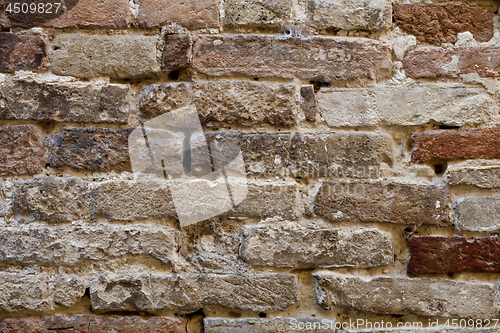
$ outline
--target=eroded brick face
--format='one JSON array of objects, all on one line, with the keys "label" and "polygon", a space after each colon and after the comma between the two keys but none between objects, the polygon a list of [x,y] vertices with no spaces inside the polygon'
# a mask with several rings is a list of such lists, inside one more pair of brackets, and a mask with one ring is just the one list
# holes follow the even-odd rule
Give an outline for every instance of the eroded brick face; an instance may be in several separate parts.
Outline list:
[{"label": "eroded brick face", "polygon": [[36,174],[42,171],[43,160],[45,156],[44,145],[44,135],[39,127],[31,125],[13,125],[9,126],[0,126],[0,176],[17,175],[31,175]]},{"label": "eroded brick face", "polygon": [[40,71],[46,63],[47,53],[47,45],[45,41],[41,36],[32,34],[22,35],[6,32],[0,32],[0,45],[2,46],[0,49],[0,72],[5,72],[9,73],[21,70]]},{"label": "eroded brick face", "polygon": [[444,5],[410,4],[394,4],[394,17],[397,25],[406,31],[416,36],[419,42],[442,43],[456,43],[458,33],[469,31],[478,42],[488,42],[493,36],[494,30],[493,15],[493,11],[490,9],[456,3],[452,3]]}]

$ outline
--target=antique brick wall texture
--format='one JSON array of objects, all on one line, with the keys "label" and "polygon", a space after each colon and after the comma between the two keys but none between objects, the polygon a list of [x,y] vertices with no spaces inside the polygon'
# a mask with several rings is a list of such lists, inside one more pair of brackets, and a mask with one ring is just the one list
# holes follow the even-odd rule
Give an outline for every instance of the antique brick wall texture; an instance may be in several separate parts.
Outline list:
[{"label": "antique brick wall texture", "polygon": [[[500,1],[486,0],[95,0],[65,1],[67,10],[61,15],[44,19],[42,13],[11,15],[7,11],[14,1],[0,0],[0,332],[192,332],[357,332],[499,332],[500,227]],[[133,130],[158,117],[185,107],[196,108],[207,142],[223,148],[236,145],[242,153],[246,176],[230,183],[248,188],[243,201],[213,218],[182,227],[168,182],[134,172],[128,139]],[[181,156],[179,173],[203,174],[202,156],[193,149],[189,158]],[[189,149],[195,140],[181,133],[172,149]],[[192,198],[211,196],[201,188],[185,195]]]}]

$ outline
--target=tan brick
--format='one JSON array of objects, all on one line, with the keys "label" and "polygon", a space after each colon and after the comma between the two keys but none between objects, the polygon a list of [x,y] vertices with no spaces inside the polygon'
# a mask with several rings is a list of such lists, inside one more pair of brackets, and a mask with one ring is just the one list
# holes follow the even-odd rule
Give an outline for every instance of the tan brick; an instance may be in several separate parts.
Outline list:
[{"label": "tan brick", "polygon": [[407,53],[404,62],[406,73],[409,77],[416,79],[420,78],[449,77],[457,77],[463,74],[477,73],[480,77],[495,77],[500,76],[500,48],[492,46],[479,46],[475,47],[452,47],[448,48],[430,47],[419,47]]},{"label": "tan brick", "polygon": [[468,185],[486,189],[500,188],[500,165],[487,165],[489,164],[482,165],[464,164],[459,164],[449,165],[446,171],[446,175],[445,180],[448,185],[453,186]]},{"label": "tan brick", "polygon": [[[243,257],[254,266],[289,267],[297,268],[336,267],[344,267],[367,268],[388,265],[393,261],[394,255],[392,243],[392,236],[388,233],[373,229],[312,229],[282,230],[278,227],[261,227],[257,228],[242,228],[243,242],[240,252]],[[364,244],[360,248],[359,244]]]},{"label": "tan brick", "polygon": [[484,232],[500,231],[500,198],[489,196],[482,196],[480,197],[468,197],[462,198],[454,202],[455,214],[455,225],[458,230]]},{"label": "tan brick", "polygon": [[445,226],[452,224],[450,217],[451,206],[449,189],[445,186],[420,184],[407,184],[384,181],[326,180],[322,185],[314,201],[314,210],[316,214],[333,221],[370,222],[382,222],[404,224],[427,224]]},{"label": "tan brick", "polygon": [[458,33],[468,32],[472,33],[476,41],[481,42],[488,42],[493,36],[494,30],[493,15],[493,11],[488,9],[474,6],[470,6],[458,3],[452,3],[444,5],[416,4],[394,4],[394,16],[396,24],[406,31],[415,35],[419,42],[442,43],[456,43]]},{"label": "tan brick", "polygon": [[335,319],[329,320],[327,324],[320,318],[286,318],[264,319],[258,318],[238,319],[216,318],[210,318],[206,317],[204,320],[204,328],[206,333],[274,333],[278,332],[297,333],[302,333],[309,330],[319,333],[330,333],[335,331]]},{"label": "tan brick", "polygon": [[500,138],[499,140],[500,126],[493,128],[466,129],[454,130],[438,130],[428,131],[412,134],[411,138],[414,142],[411,158],[413,162],[424,163],[430,161],[455,160],[475,159],[479,158],[486,159],[496,159],[500,158]]},{"label": "tan brick", "polygon": [[3,263],[76,266],[86,261],[103,263],[115,258],[126,256],[149,256],[169,267],[172,263],[172,256],[177,248],[176,240],[178,236],[176,230],[169,228],[152,228],[117,226],[79,227],[41,227],[32,226],[28,227],[4,227],[0,232],[0,243],[3,249],[0,253],[0,258]]},{"label": "tan brick", "polygon": [[0,321],[0,331],[14,333],[24,333],[28,332],[39,333],[48,333],[62,330],[66,331],[70,329],[73,333],[90,333],[113,332],[142,333],[186,333],[186,321],[179,317],[154,317],[149,319],[136,316],[112,316],[82,315],[57,315],[37,318],[33,317],[23,318],[10,318]]},{"label": "tan brick", "polygon": [[310,122],[316,122],[317,104],[316,97],[314,91],[314,87],[309,85],[306,86],[302,86],[300,91],[302,100],[302,109],[304,113],[306,120]]},{"label": "tan brick", "polygon": [[15,184],[14,197],[13,201],[16,218],[24,223],[29,223],[35,221],[45,221],[53,223],[59,223],[79,221],[88,221],[90,218],[90,191],[87,183],[76,177],[67,178],[51,177],[44,177],[18,182]]},{"label": "tan brick", "polygon": [[219,26],[219,0],[192,0],[188,1],[176,0],[139,0],[139,20],[140,24],[148,28],[174,23],[178,23],[183,26],[189,29],[214,28]]},{"label": "tan brick", "polygon": [[295,276],[290,274],[252,274],[248,275],[234,274],[175,274],[171,275],[145,274],[131,274],[117,275],[113,274],[101,275],[91,282],[90,293],[93,310],[122,311],[174,311],[178,313],[188,313],[196,311],[206,306],[215,305],[236,309],[256,311],[277,311],[282,310],[298,301],[298,283]]},{"label": "tan brick", "polygon": [[0,107],[0,119],[17,120],[28,120],[70,122],[115,123],[123,124],[128,122],[130,103],[129,99],[130,87],[126,85],[109,84],[103,85],[98,85],[86,83],[47,83],[39,80],[21,79],[5,80],[0,85],[2,96]]},{"label": "tan brick", "polygon": [[211,36],[198,36],[193,47],[193,67],[205,74],[217,76],[232,75],[245,75],[255,77],[275,77],[292,78],[297,77],[302,79],[326,81],[337,80],[348,80],[360,78],[382,79],[390,75],[392,66],[391,59],[391,50],[380,42],[367,39],[355,39],[336,37],[280,38],[268,35],[216,35]]},{"label": "tan brick", "polygon": [[44,137],[39,127],[31,125],[10,125],[10,126],[0,126],[0,176],[15,175],[27,175],[36,174],[42,171],[44,155],[45,155],[44,146]]},{"label": "tan brick", "polygon": [[0,72],[5,72],[9,73],[21,70],[35,71],[35,72],[39,71],[45,67],[47,60],[47,47],[46,43],[42,37],[33,34],[19,35],[7,32],[0,32],[0,44],[2,47],[0,50]]},{"label": "tan brick", "polygon": [[154,36],[146,36],[134,34],[120,35],[89,35],[77,33],[79,34],[57,34],[52,43],[52,50],[50,54],[51,70],[56,75],[67,75],[85,79],[101,76],[107,76],[117,79],[134,79],[156,77],[161,73],[160,65],[157,59],[157,48],[158,38]]},{"label": "tan brick", "polygon": [[497,306],[494,299],[494,289],[488,284],[478,284],[440,279],[419,279],[376,277],[368,280],[349,275],[342,275],[330,272],[318,272],[313,274],[316,284],[316,299],[319,305],[328,310],[333,306],[353,310],[369,312],[380,314],[391,314],[395,315],[410,314],[425,316],[470,318],[494,318],[497,314]]},{"label": "tan brick", "polygon": [[71,167],[77,169],[96,170],[113,170],[130,171],[131,168],[128,150],[128,139],[131,129],[86,128],[64,128],[61,133],[53,136],[49,143],[49,156],[50,166],[54,168]]},{"label": "tan brick", "polygon": [[376,31],[388,28],[392,25],[392,5],[390,1],[386,0],[307,0],[307,8],[308,22],[317,28],[322,29],[349,30],[361,30]]},{"label": "tan brick", "polygon": [[251,27],[266,28],[279,28],[292,20],[292,12],[293,2],[290,0],[279,1],[279,0],[264,1],[260,0],[228,0],[224,2],[224,8],[225,14],[224,25],[229,28]]}]

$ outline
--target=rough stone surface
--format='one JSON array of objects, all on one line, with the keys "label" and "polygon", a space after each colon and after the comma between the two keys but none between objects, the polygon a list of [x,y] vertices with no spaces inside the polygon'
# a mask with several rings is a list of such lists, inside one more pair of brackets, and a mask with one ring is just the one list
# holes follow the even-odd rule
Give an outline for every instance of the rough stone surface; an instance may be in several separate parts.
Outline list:
[{"label": "rough stone surface", "polygon": [[177,250],[177,232],[171,228],[110,226],[98,226],[96,227],[3,227],[0,233],[0,243],[2,247],[0,254],[1,261],[7,263],[76,266],[86,260],[98,262],[105,262],[112,258],[122,257],[127,255],[134,256],[150,256],[165,265],[172,265],[172,254]]},{"label": "rough stone surface", "polygon": [[308,22],[315,27],[321,29],[350,30],[358,30],[378,31],[390,27],[392,23],[392,5],[390,1],[385,0],[307,0],[307,8]]},{"label": "rough stone surface", "polygon": [[408,240],[411,253],[411,259],[408,265],[408,273],[413,275],[424,274],[446,274],[464,272],[487,272],[500,273],[500,240],[498,236],[477,238],[471,237],[424,236],[413,236]]},{"label": "rough stone surface", "polygon": [[59,275],[56,280],[54,298],[55,303],[64,307],[68,308],[80,302],[82,297],[85,293],[86,286],[86,282],[81,278],[77,276],[73,275]]},{"label": "rough stone surface", "polygon": [[[243,241],[240,252],[243,257],[254,266],[290,267],[299,268],[324,267],[344,267],[367,268],[388,265],[393,261],[394,255],[392,244],[392,236],[388,233],[373,229],[330,229],[316,230],[310,229],[284,230],[268,227],[246,228],[242,229]],[[362,248],[358,244],[363,244]]]},{"label": "rough stone surface", "polygon": [[476,165],[458,164],[456,165],[449,165],[446,171],[446,183],[451,186],[469,185],[484,189],[500,188],[500,166],[496,165]]},{"label": "rough stone surface", "polygon": [[14,208],[17,220],[27,223],[35,221],[44,221],[56,223],[72,222],[90,219],[90,191],[87,183],[76,177],[67,178],[51,177],[44,177],[17,182],[15,186],[14,195]]},{"label": "rough stone surface", "polygon": [[49,143],[49,159],[51,167],[56,168],[71,167],[77,169],[96,170],[94,171],[103,170],[101,171],[114,170],[129,171],[131,167],[128,150],[128,137],[132,129],[88,128],[64,128],[61,133],[53,136]]},{"label": "rough stone surface", "polygon": [[415,79],[422,78],[431,78],[443,76],[448,77],[457,77],[463,74],[477,73],[480,77],[495,77],[500,76],[500,48],[492,46],[473,46],[469,47],[452,47],[448,48],[430,47],[419,47],[409,52],[404,60],[404,66],[408,76]]},{"label": "rough stone surface", "polygon": [[0,99],[0,119],[17,120],[26,120],[72,122],[115,123],[120,124],[127,123],[129,114],[130,104],[129,98],[130,86],[113,84],[99,85],[84,83],[47,83],[24,79],[3,81],[0,85],[2,92]]},{"label": "rough stone surface", "polygon": [[468,129],[452,130],[435,130],[417,133],[410,136],[414,143],[411,157],[413,162],[424,163],[429,161],[450,160],[459,160],[483,158],[484,159],[495,159],[500,158],[500,126],[493,128]]},{"label": "rough stone surface", "polygon": [[[54,299],[64,299],[67,301],[66,305],[69,306],[76,304],[84,295],[85,287],[81,285],[73,284],[80,292],[79,296],[74,290],[61,290],[54,286],[57,279],[62,277],[62,275],[56,276],[51,276],[44,274],[13,273],[5,272],[0,272],[0,309],[5,312],[15,312],[24,311],[36,313],[46,312],[53,310],[56,306]],[[71,293],[70,298],[68,293]]]},{"label": "rough stone surface", "polygon": [[169,317],[155,317],[147,319],[137,316],[107,316],[85,315],[56,315],[37,318],[32,317],[22,318],[11,318],[0,321],[0,331],[14,333],[24,333],[28,332],[39,333],[48,333],[60,331],[60,332],[77,333],[125,332],[129,333],[186,333],[186,321],[179,317],[167,318]]},{"label": "rough stone surface", "polygon": [[224,25],[229,28],[249,27],[266,28],[278,28],[291,20],[293,1],[289,0],[280,1],[278,0],[252,0],[248,1],[238,0],[229,0],[224,2],[224,6],[225,16]]},{"label": "rough stone surface", "polygon": [[322,117],[330,127],[374,126],[378,124],[405,126],[423,125],[430,122],[450,126],[456,126],[500,123],[500,118],[498,114],[498,105],[485,89],[458,85],[430,85],[426,84],[413,86],[395,88],[391,87],[363,88],[351,88],[321,89],[317,94],[319,109]]},{"label": "rough stone surface", "polygon": [[317,108],[317,103],[315,95],[313,86],[302,86],[300,91],[302,100],[302,109],[304,113],[305,117],[306,120],[310,122],[315,122],[316,118]]},{"label": "rough stone surface", "polygon": [[12,183],[10,182],[4,181],[0,181],[0,218],[4,217],[8,217],[13,214],[12,201]]},{"label": "rough stone surface", "polygon": [[101,76],[108,76],[115,79],[135,79],[155,77],[162,71],[156,55],[158,38],[154,36],[146,36],[134,34],[120,35],[89,35],[77,33],[79,34],[58,34],[52,43],[52,50],[50,55],[51,71],[58,75],[67,75],[85,79]]},{"label": "rough stone surface", "polygon": [[442,43],[456,43],[458,33],[462,33],[468,31],[473,34],[476,41],[481,42],[488,42],[493,36],[494,30],[493,11],[484,8],[466,5],[457,3],[442,5],[412,4],[394,4],[394,16],[396,24],[404,30],[415,35],[419,42]]},{"label": "rough stone surface", "polygon": [[42,37],[33,34],[19,35],[7,32],[0,32],[0,45],[3,45],[0,49],[0,72],[5,72],[9,73],[21,70],[40,71],[46,65],[47,47],[46,43]]},{"label": "rough stone surface", "polygon": [[191,38],[188,34],[165,34],[165,42],[162,57],[163,57],[162,64],[162,70],[175,70],[182,69],[189,66],[190,62],[190,58]]},{"label": "rough stone surface", "polygon": [[115,180],[94,185],[92,191],[92,196],[93,200],[92,211],[95,217],[104,217],[111,221],[130,221],[141,220],[149,218],[172,217],[176,217],[175,206],[168,186],[168,182],[159,180],[130,181],[126,180]]},{"label": "rough stone surface", "polygon": [[343,132],[339,131],[331,134],[297,134],[293,136],[291,145],[290,158],[291,162],[290,169],[292,175],[303,178],[310,177],[342,177],[365,178],[378,178],[380,164],[385,163],[392,166],[394,156],[392,139],[389,135],[364,132]]},{"label": "rough stone surface", "polygon": [[426,224],[446,226],[451,224],[450,215],[450,193],[447,187],[439,185],[407,184],[382,181],[360,181],[340,180],[336,181],[330,180],[323,183],[314,201],[314,210],[316,214],[333,221],[370,222],[383,222],[403,224]]},{"label": "rough stone surface", "polygon": [[216,305],[236,309],[256,311],[277,311],[282,310],[295,303],[298,299],[298,283],[295,276],[290,274],[268,274],[241,275],[237,274],[187,274],[159,275],[153,274],[101,275],[91,282],[90,293],[93,310],[124,311],[173,311],[181,313],[195,312],[205,306]]},{"label": "rough stone surface", "polygon": [[30,175],[39,173],[42,169],[44,154],[44,137],[39,127],[32,125],[11,125],[9,126],[0,126],[0,176],[15,175]]},{"label": "rough stone surface", "polygon": [[322,320],[317,318],[287,318],[265,319],[256,318],[244,319],[209,318],[208,318],[204,318],[204,325],[205,333],[275,333],[279,332],[296,333],[301,333],[310,329],[303,329],[309,325],[316,328],[310,330],[312,331],[320,333],[332,332],[332,328],[335,324],[335,320],[328,321],[328,325],[333,325],[326,328],[322,324]]},{"label": "rough stone surface", "polygon": [[322,81],[341,80],[348,80],[360,78],[382,79],[390,75],[392,66],[390,49],[380,42],[367,39],[351,39],[339,37],[281,38],[272,36],[256,35],[199,36],[193,47],[193,66],[199,71],[205,74],[217,76],[235,74],[246,75],[256,77],[270,77],[297,78]]},{"label": "rough stone surface", "polygon": [[9,15],[10,27],[30,28],[34,26],[41,26],[57,28],[93,28],[102,27],[116,29],[126,28],[129,22],[129,4],[127,0],[80,0],[78,1],[67,1],[65,7],[64,2],[58,12],[66,12],[61,15],[56,15],[54,6],[53,14],[39,13],[32,14],[31,12],[21,15]]},{"label": "rough stone surface", "polygon": [[219,0],[192,0],[188,1],[176,0],[139,0],[139,20],[140,24],[148,28],[165,25],[173,23],[177,23],[189,29],[214,28],[219,26]]},{"label": "rough stone surface", "polygon": [[365,280],[358,277],[327,272],[312,273],[316,283],[316,299],[319,305],[325,309],[330,309],[334,306],[355,310],[383,314],[412,314],[424,316],[454,317],[465,318],[494,318],[497,314],[494,298],[494,291],[491,286],[484,284],[478,284],[440,279],[418,279],[377,277],[370,280]]},{"label": "rough stone surface", "polygon": [[141,119],[149,119],[189,104],[194,104],[203,126],[213,129],[221,127],[240,126],[248,127],[259,126],[266,124],[281,127],[290,127],[296,124],[296,118],[298,106],[295,100],[295,87],[291,84],[281,84],[244,81],[226,81],[204,82],[198,81],[193,84],[181,83],[167,83],[148,86],[142,89],[139,100]]},{"label": "rough stone surface", "polygon": [[468,197],[460,199],[454,202],[455,212],[455,218],[456,220],[455,225],[457,229],[462,230],[469,231],[488,232],[500,230],[500,197],[488,197],[482,196],[480,197]]}]

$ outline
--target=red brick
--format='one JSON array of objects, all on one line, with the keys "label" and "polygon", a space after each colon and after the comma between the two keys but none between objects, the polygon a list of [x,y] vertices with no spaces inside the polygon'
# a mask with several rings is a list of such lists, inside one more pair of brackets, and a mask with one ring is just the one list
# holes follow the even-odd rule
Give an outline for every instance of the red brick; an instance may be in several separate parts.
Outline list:
[{"label": "red brick", "polygon": [[13,175],[20,175],[35,174],[41,172],[43,163],[44,153],[44,140],[42,132],[38,127],[31,125],[13,125],[0,127],[0,176]]},{"label": "red brick", "polygon": [[20,70],[38,71],[43,68],[46,62],[46,58],[47,54],[45,41],[40,36],[31,34],[22,35],[6,32],[0,32],[0,72],[14,72]]},{"label": "red brick", "polygon": [[12,333],[49,333],[53,332],[84,333],[119,332],[128,333],[186,333],[186,322],[180,318],[174,318],[154,317],[149,319],[136,316],[129,316],[125,317],[113,316],[77,315],[56,315],[47,317],[35,318],[12,318],[6,319],[0,322],[0,331]]},{"label": "red brick", "polygon": [[479,46],[477,47],[451,47],[446,49],[437,47],[419,47],[409,52],[404,60],[404,65],[407,75],[413,78],[430,78],[442,76],[453,77],[457,77],[462,74],[476,73],[483,77],[493,77],[500,76],[500,48],[489,46]]},{"label": "red brick", "polygon": [[91,28],[96,27],[115,28],[126,28],[129,22],[130,12],[128,0],[74,0],[70,1],[66,1],[66,10],[60,9],[58,14],[55,13],[51,15],[44,14],[25,14],[21,13],[18,15],[8,15],[9,22],[11,27],[15,27],[28,28],[36,26],[43,26],[57,28]]},{"label": "red brick", "polygon": [[411,254],[411,258],[407,268],[408,274],[416,275],[421,274],[443,274],[465,272],[487,272],[500,273],[500,238],[497,236],[476,238],[470,237],[425,236],[414,236],[409,239],[409,243]]},{"label": "red brick", "polygon": [[310,122],[315,122],[316,118],[317,108],[317,103],[315,95],[313,86],[302,86],[300,91],[302,99],[302,107],[305,117],[306,120]]},{"label": "red brick", "polygon": [[494,32],[493,11],[485,8],[469,6],[455,3],[442,6],[422,4],[395,4],[393,16],[397,25],[407,32],[414,34],[419,42],[442,43],[456,43],[458,33],[470,31],[478,42],[488,42],[493,36]]},{"label": "red brick", "polygon": [[139,8],[139,21],[141,25],[149,28],[173,23],[177,23],[189,29],[214,28],[219,26],[219,0],[213,0],[138,0]]},{"label": "red brick", "polygon": [[275,77],[292,78],[297,77],[304,79],[325,81],[338,80],[347,80],[365,77],[372,79],[381,79],[391,74],[391,50],[381,42],[367,39],[355,39],[339,37],[281,38],[268,35],[206,35],[198,37],[193,46],[193,66],[199,71],[207,75],[221,76],[237,74],[258,77]]},{"label": "red brick", "polygon": [[162,70],[174,70],[184,68],[188,66],[190,62],[188,52],[191,46],[191,37],[187,34],[167,34],[165,37],[165,43],[163,53]]},{"label": "red brick", "polygon": [[437,130],[415,133],[411,137],[414,142],[414,146],[412,152],[412,161],[422,163],[429,161],[449,160],[460,159],[474,159],[478,158],[489,159],[495,159],[500,158],[500,127],[494,128],[471,129],[451,130]]},{"label": "red brick", "polygon": [[128,150],[128,137],[132,129],[87,128],[64,128],[60,134],[54,136],[49,143],[49,159],[51,167],[56,168],[69,167],[97,171],[106,170],[130,171],[131,167]]}]

